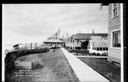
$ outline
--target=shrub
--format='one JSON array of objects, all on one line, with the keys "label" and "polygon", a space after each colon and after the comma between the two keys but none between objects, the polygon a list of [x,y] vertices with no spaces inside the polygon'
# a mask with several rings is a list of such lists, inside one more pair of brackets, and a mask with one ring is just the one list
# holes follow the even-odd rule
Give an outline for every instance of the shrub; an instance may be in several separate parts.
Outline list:
[{"label": "shrub", "polygon": [[98,56],[100,56],[100,53],[95,54]]},{"label": "shrub", "polygon": [[94,53],[93,51],[92,55],[96,55],[95,51]]},{"label": "shrub", "polygon": [[102,56],[107,56],[107,54],[105,53],[103,53]]}]

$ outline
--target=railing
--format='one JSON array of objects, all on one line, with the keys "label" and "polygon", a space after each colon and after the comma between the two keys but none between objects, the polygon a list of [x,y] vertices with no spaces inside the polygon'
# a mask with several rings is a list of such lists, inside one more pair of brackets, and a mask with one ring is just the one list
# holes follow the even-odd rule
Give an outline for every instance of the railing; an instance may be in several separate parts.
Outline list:
[{"label": "railing", "polygon": [[19,44],[19,46],[18,47],[14,47],[11,49],[5,49],[5,54],[9,54],[7,53],[20,50],[28,50],[37,49],[41,49],[45,47],[46,46],[41,45],[43,44],[35,43],[28,43],[26,44]]}]

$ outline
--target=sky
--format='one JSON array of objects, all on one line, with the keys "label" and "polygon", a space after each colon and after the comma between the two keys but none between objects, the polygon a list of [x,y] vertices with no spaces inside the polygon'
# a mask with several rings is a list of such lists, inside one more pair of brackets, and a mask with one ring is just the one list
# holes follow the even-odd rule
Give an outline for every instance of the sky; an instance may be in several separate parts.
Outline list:
[{"label": "sky", "polygon": [[8,50],[8,47],[18,43],[33,43],[38,42],[36,43],[41,43],[45,40],[50,36],[54,34],[59,29],[60,29],[61,35],[68,33],[68,35],[71,35],[79,32],[82,33],[91,33],[93,28],[95,33],[107,33],[108,29],[108,11],[107,7],[102,7],[101,11],[100,8],[100,4],[84,4],[78,3],[80,4],[2,4],[2,56],[2,80],[4,79],[4,60],[5,56],[4,51],[7,47]]},{"label": "sky", "polygon": [[2,28],[3,40],[4,44],[14,44],[19,43],[42,42],[52,35],[59,29],[61,30],[61,35],[68,33],[70,35],[80,32],[81,33],[91,33],[93,28],[95,33],[107,33],[108,29],[108,18],[108,11],[107,7],[102,7],[101,11],[100,8],[100,4],[82,4],[78,3],[80,4],[3,4],[2,7]]}]

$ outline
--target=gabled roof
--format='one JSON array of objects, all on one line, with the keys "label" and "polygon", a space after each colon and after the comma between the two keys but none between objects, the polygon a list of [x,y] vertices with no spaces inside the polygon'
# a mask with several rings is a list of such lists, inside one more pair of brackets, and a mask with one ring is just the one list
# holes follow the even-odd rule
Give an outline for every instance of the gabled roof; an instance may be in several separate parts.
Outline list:
[{"label": "gabled roof", "polygon": [[90,37],[93,36],[108,36],[108,34],[106,33],[78,33],[76,34],[71,36],[73,40],[74,39],[85,40],[90,40]]},{"label": "gabled roof", "polygon": [[75,39],[85,40],[90,39],[90,35],[92,34],[75,34],[77,35],[72,35],[72,38]]}]

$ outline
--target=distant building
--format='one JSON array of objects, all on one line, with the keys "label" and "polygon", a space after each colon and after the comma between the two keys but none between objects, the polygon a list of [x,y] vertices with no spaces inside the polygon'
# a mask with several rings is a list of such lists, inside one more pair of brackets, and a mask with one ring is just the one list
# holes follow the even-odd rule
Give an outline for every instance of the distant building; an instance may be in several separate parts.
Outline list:
[{"label": "distant building", "polygon": [[44,42],[45,46],[52,47],[60,47],[64,46],[64,42],[62,40],[58,39],[49,39],[45,41]]},{"label": "distant building", "polygon": [[122,11],[121,8],[121,4],[119,3],[109,3],[107,4],[102,4],[103,6],[106,5],[108,6],[108,39],[109,43],[108,54],[108,61],[112,61],[120,63],[121,61],[121,44],[122,46],[121,41],[121,15],[120,11]]},{"label": "distant building", "polygon": [[44,45],[48,47],[60,47],[64,46],[64,42],[61,40],[60,35],[60,29],[58,29],[58,31],[53,35],[46,40],[44,41]]},{"label": "distant building", "polygon": [[77,33],[75,34],[68,38],[69,39],[65,42],[65,46],[71,49],[76,49],[81,47],[81,43],[85,41],[88,41],[90,39],[90,35],[92,34],[84,33]]}]

